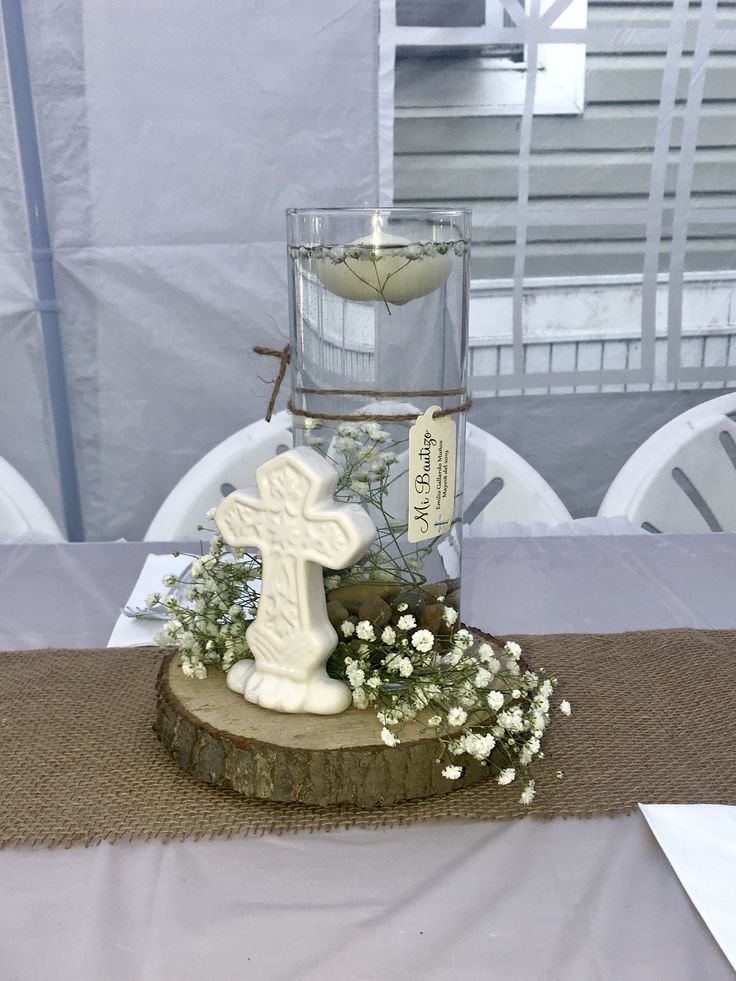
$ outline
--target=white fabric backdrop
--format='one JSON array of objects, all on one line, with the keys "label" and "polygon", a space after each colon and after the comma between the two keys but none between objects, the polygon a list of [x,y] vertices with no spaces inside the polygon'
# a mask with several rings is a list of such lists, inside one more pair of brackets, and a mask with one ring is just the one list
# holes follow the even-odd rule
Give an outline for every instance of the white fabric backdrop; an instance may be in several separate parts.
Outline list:
[{"label": "white fabric backdrop", "polygon": [[[285,207],[375,205],[378,194],[377,83],[377,9],[372,0],[315,0],[306,5],[287,0],[221,0],[216,4],[159,0],[74,1],[64,4],[25,4],[23,11],[48,210],[87,539],[140,538],[162,499],[190,465],[220,440],[261,415],[270,390],[257,376],[272,377],[273,363],[263,363],[249,352],[254,342],[278,345],[287,325]],[[19,466],[48,502],[57,503],[49,474],[47,414],[43,408],[43,368],[34,302],[15,146],[0,148],[0,262],[9,264],[0,292],[3,355],[0,372],[5,409],[0,427],[0,453]],[[0,128],[12,134],[7,87],[0,90]]]},{"label": "white fabric backdrop", "polygon": [[35,284],[17,147],[14,137],[14,122],[7,71],[3,26],[0,21],[0,453],[34,485],[58,519],[62,518],[53,432],[51,426],[39,319],[36,311]]}]

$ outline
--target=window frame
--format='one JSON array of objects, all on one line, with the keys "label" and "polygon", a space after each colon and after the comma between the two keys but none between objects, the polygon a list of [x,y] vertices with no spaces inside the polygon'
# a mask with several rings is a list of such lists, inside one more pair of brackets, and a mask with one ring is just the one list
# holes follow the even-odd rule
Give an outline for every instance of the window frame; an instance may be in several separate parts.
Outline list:
[{"label": "window frame", "polygon": [[[479,27],[450,28],[444,27],[401,27],[396,24],[396,0],[381,0],[380,44],[382,64],[396,66],[396,47],[465,47],[523,43],[525,31],[523,24],[524,12],[518,0],[486,0],[486,25]],[[396,106],[393,92],[395,118],[432,118],[523,115],[526,87],[526,65],[502,58],[488,58],[488,64],[464,70],[482,71],[482,97],[443,102],[444,80],[438,75],[436,88],[429,79],[426,103]],[[538,69],[535,92],[534,114],[539,115],[580,115],[584,110],[586,44],[570,44],[540,43],[538,51]],[[587,26],[587,0],[573,0],[554,20],[554,28],[579,29]],[[522,26],[500,27],[493,25],[501,6],[513,20],[521,21]],[[540,0],[539,16],[543,17],[557,0]]]}]

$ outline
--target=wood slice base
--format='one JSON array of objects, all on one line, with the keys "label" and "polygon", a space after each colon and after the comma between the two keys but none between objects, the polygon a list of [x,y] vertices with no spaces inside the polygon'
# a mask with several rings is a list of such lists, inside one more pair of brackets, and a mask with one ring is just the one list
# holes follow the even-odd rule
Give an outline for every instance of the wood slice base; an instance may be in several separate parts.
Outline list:
[{"label": "wood slice base", "polygon": [[382,743],[375,712],[352,709],[335,716],[275,713],[253,705],[226,686],[224,673],[213,669],[202,682],[184,677],[175,654],[166,657],[159,672],[156,729],[159,739],[180,767],[195,779],[237,791],[245,796],[284,802],[298,801],[321,806],[347,804],[368,807],[444,793],[487,779],[490,770],[472,760],[458,781],[444,779],[436,762],[441,744],[413,723],[401,731],[401,743],[391,749]]}]

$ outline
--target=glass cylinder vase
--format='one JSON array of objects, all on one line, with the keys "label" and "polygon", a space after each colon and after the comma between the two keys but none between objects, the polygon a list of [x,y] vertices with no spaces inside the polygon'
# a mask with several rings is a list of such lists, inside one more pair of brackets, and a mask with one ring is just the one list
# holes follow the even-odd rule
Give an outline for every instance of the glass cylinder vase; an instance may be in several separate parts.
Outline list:
[{"label": "glass cylinder vase", "polygon": [[339,472],[337,499],[366,506],[377,528],[377,540],[356,566],[326,575],[327,597],[354,615],[375,611],[377,618],[409,616],[439,637],[460,610],[460,571],[465,420],[467,408],[469,210],[391,209],[294,209],[287,212],[290,295],[292,410],[295,444],[312,446],[334,462]]}]

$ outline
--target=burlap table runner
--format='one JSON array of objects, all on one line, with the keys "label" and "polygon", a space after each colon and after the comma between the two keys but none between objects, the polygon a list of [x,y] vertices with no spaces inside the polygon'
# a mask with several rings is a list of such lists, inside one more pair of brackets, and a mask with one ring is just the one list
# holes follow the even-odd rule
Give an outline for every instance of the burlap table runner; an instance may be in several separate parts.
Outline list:
[{"label": "burlap table runner", "polygon": [[[155,683],[162,653],[149,648],[84,651],[62,650],[0,653],[0,847],[15,844],[63,845],[133,838],[176,838],[392,825],[434,819],[507,819],[532,814],[545,818],[631,810],[637,802],[736,803],[736,631],[673,630],[599,635],[578,634],[519,638],[531,665],[543,665],[560,679],[559,694],[573,701],[572,719],[557,718],[548,735],[545,761],[536,767],[538,798],[530,809],[518,805],[518,791],[488,782],[443,796],[368,810],[343,807],[319,808],[254,800],[191,781],[166,755],[153,733]],[[564,780],[555,779],[556,770],[564,771]]]}]

